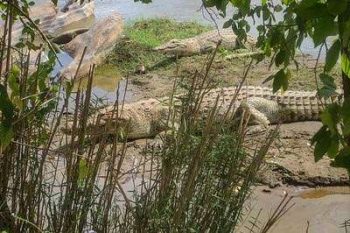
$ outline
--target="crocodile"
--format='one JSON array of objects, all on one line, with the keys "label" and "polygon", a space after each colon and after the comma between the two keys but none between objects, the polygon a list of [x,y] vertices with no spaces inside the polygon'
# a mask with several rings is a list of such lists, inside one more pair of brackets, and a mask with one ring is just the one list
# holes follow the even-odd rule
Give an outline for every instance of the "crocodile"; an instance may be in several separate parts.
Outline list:
[{"label": "crocodile", "polygon": [[161,45],[154,48],[154,50],[168,55],[183,56],[189,56],[206,53],[214,50],[218,43],[221,39],[221,47],[230,50],[236,49],[244,47],[251,49],[255,46],[256,40],[252,37],[248,35],[246,40],[242,44],[238,39],[236,34],[230,29],[222,29],[221,31],[217,30],[213,30],[190,38],[184,39],[173,39]]},{"label": "crocodile", "polygon": [[[287,91],[283,93],[279,92],[272,94],[272,88],[253,86],[243,86],[238,93],[237,87],[218,88],[211,90],[204,94],[199,108],[199,116],[203,119],[207,117],[211,109],[216,105],[216,119],[219,121],[223,119],[227,112],[236,112],[240,109],[245,109],[249,111],[252,117],[252,124],[261,124],[265,126],[272,124],[311,120],[319,120],[325,103],[329,103],[330,100],[327,101],[318,99],[316,92],[306,91]],[[127,138],[131,140],[143,138],[151,138],[166,130],[169,126],[165,123],[169,116],[169,105],[170,99],[166,97],[159,99],[148,99],[135,102],[122,104],[115,106],[107,106],[90,118],[88,124],[89,134],[99,135],[104,134],[113,134],[120,133],[119,129],[128,125],[128,130]],[[71,129],[69,126],[62,130],[66,133],[70,133]],[[178,99],[182,95],[177,95],[174,99]]]}]

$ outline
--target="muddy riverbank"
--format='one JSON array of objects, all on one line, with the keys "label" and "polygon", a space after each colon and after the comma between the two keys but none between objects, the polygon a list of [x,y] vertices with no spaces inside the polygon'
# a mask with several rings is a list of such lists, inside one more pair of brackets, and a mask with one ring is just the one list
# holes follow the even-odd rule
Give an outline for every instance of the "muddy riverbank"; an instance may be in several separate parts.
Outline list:
[{"label": "muddy riverbank", "polygon": [[[246,203],[246,216],[241,226],[236,232],[247,233],[251,229],[256,230],[252,232],[259,232],[258,229],[262,227],[271,216],[287,192],[289,197],[293,197],[288,206],[292,206],[290,210],[273,226],[269,232],[274,233],[336,233],[344,233],[350,231],[350,224],[345,222],[350,218],[350,192],[349,187],[334,187],[329,189],[329,195],[317,195],[320,193],[326,193],[323,188],[317,189],[312,189],[303,187],[285,186],[271,190],[263,186],[258,186],[253,189],[252,195]],[[258,227],[251,227],[254,222]],[[259,216],[257,220],[254,219]]]}]

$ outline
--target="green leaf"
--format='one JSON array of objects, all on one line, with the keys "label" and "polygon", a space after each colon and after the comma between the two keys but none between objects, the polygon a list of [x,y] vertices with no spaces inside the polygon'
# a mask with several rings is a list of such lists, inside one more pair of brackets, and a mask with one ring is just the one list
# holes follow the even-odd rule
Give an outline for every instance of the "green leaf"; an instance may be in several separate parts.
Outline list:
[{"label": "green leaf", "polygon": [[9,87],[10,87],[12,91],[12,95],[19,95],[19,82],[20,70],[18,66],[14,65],[11,70],[9,76],[8,81]]},{"label": "green leaf", "polygon": [[296,1],[294,0],[283,0],[282,2],[286,5],[288,5]]},{"label": "green leaf", "polygon": [[272,47],[276,47],[280,45],[283,41],[284,40],[284,36],[283,31],[279,28],[275,28],[271,31],[270,38],[270,46]]},{"label": "green leaf", "polygon": [[265,80],[261,83],[264,84],[274,79],[275,75],[271,75],[265,79]]},{"label": "green leaf", "polygon": [[79,166],[78,177],[79,183],[82,185],[85,179],[88,177],[89,171],[88,165],[85,159],[83,157],[79,162]]},{"label": "green leaf", "polygon": [[286,91],[288,88],[289,82],[290,76],[291,78],[291,74],[288,68],[283,68],[274,75],[273,86],[273,91],[274,93],[281,89],[284,91]]},{"label": "green leaf", "polygon": [[339,105],[335,104],[329,104],[323,112],[322,112],[320,117],[323,124],[326,125],[332,134],[332,135],[336,135],[337,133],[337,125],[339,122],[339,114],[340,110]]},{"label": "green leaf", "polygon": [[280,50],[277,54],[275,58],[275,63],[277,67],[284,63],[284,62],[286,59],[287,54],[285,50]]},{"label": "green leaf", "polygon": [[328,0],[327,3],[327,7],[329,12],[334,15],[338,15],[342,13],[346,10],[347,6],[347,0]]},{"label": "green leaf", "polygon": [[348,147],[344,147],[335,158],[331,165],[335,167],[339,167],[346,168],[350,174],[350,148]]},{"label": "green leaf", "polygon": [[14,134],[12,127],[9,123],[3,122],[0,125],[0,144],[1,150],[5,149],[11,142],[12,138],[13,138]]},{"label": "green leaf", "polygon": [[2,114],[2,115],[6,120],[11,121],[14,114],[14,111],[15,109],[9,98],[6,88],[1,84],[0,85],[0,110]]},{"label": "green leaf", "polygon": [[335,85],[334,79],[333,77],[327,74],[322,73],[321,75],[320,73],[320,79],[323,84],[323,85],[328,86],[334,88],[336,88],[336,83]]},{"label": "green leaf", "polygon": [[346,137],[350,136],[350,99],[345,99],[343,105],[341,109],[341,114],[343,121],[343,135]]},{"label": "green leaf", "polygon": [[270,43],[266,40],[263,44],[263,50],[266,55],[266,56],[270,56],[271,54],[271,47]]},{"label": "green leaf", "polygon": [[326,126],[323,126],[314,136],[312,139],[312,144],[314,144],[316,143],[314,151],[314,154],[315,162],[318,162],[327,152],[331,144],[331,134],[329,130],[328,130]]},{"label": "green leaf", "polygon": [[[250,0],[231,0],[232,5],[238,8],[242,13],[244,15],[248,13],[250,9]],[[218,1],[221,2],[226,2],[224,1]]]},{"label": "green leaf", "polygon": [[302,9],[306,9],[318,6],[318,4],[319,0],[301,0],[303,1],[299,1],[299,3],[298,7]]},{"label": "green leaf", "polygon": [[328,86],[323,86],[325,87],[320,88],[317,93],[320,97],[323,97],[327,99],[328,98],[332,96],[334,96],[335,92],[336,94],[336,89],[327,87]]},{"label": "green leaf", "polygon": [[329,16],[329,13],[325,4],[319,3],[318,4],[318,0],[303,0],[305,1],[301,1],[301,2],[295,10],[296,14],[300,17],[305,20],[309,20],[313,19],[326,17]]},{"label": "green leaf", "polygon": [[223,26],[223,28],[228,28],[232,26],[233,20],[231,19],[227,21],[226,21]]},{"label": "green leaf", "polygon": [[342,45],[345,49],[346,46],[347,48],[349,43],[350,37],[350,19],[347,19],[346,21],[339,24],[339,31],[342,32],[341,37]]},{"label": "green leaf", "polygon": [[340,143],[338,137],[332,137],[332,139],[329,147],[327,151],[327,155],[331,158],[335,158],[339,151],[339,147]]},{"label": "green leaf", "polygon": [[313,21],[313,26],[314,30],[311,36],[314,42],[315,46],[315,47],[319,45],[324,42],[328,36],[332,36],[337,34],[337,23],[335,22],[333,17],[324,17],[320,18],[316,19],[318,20]]},{"label": "green leaf", "polygon": [[332,96],[334,96],[335,93],[336,95],[336,88],[337,88],[333,77],[327,74],[323,73],[321,74],[320,75],[320,79],[323,84],[323,86],[322,88],[318,90],[318,95],[322,97],[325,97],[326,99]]},{"label": "green leaf", "polygon": [[341,57],[341,66],[342,72],[343,72],[348,76],[346,77],[350,78],[350,61],[348,57],[347,58],[346,54],[343,53]]},{"label": "green leaf", "polygon": [[22,110],[23,108],[23,103],[21,98],[19,97],[21,96],[11,96],[11,100],[14,105],[19,109]]},{"label": "green leaf", "polygon": [[337,39],[332,45],[328,51],[326,55],[326,63],[324,68],[326,72],[327,72],[331,71],[333,67],[334,67],[338,60],[340,52],[341,47],[341,43],[339,39]]}]

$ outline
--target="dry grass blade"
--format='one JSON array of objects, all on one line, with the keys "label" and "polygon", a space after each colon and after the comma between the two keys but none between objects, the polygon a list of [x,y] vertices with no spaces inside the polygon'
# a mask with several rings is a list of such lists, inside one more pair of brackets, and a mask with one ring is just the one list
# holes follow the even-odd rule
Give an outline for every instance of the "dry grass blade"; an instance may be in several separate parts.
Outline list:
[{"label": "dry grass blade", "polygon": [[276,222],[286,214],[294,205],[294,204],[295,203],[291,204],[290,203],[293,198],[291,195],[289,198],[288,193],[285,193],[284,197],[283,198],[272,214],[267,221],[265,225],[260,232],[261,233],[267,233]]},{"label": "dry grass blade", "polygon": [[345,220],[343,224],[341,224],[341,228],[344,228],[345,233],[346,233],[350,232],[350,218],[349,220]]}]

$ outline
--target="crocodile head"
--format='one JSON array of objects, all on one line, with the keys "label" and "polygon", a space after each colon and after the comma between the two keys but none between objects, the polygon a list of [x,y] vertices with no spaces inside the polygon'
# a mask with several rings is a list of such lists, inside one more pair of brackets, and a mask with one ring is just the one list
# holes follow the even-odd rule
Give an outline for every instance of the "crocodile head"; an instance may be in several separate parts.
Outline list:
[{"label": "crocodile head", "polygon": [[179,56],[191,56],[195,54],[200,54],[201,50],[200,46],[196,40],[187,39],[181,40],[177,39],[173,39],[168,42],[159,46],[155,47],[154,50],[168,55]]}]

